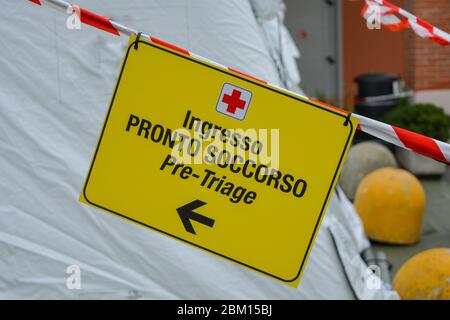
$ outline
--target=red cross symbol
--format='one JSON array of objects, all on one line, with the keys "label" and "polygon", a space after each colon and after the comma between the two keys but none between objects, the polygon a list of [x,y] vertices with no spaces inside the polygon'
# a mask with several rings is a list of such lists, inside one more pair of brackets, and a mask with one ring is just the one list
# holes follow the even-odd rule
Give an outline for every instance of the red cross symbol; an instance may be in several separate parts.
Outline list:
[{"label": "red cross symbol", "polygon": [[227,112],[234,114],[235,114],[237,108],[238,109],[244,109],[246,104],[245,100],[240,99],[241,95],[241,92],[237,90],[233,89],[232,94],[231,96],[227,94],[224,94],[222,101],[228,105],[227,110]]}]

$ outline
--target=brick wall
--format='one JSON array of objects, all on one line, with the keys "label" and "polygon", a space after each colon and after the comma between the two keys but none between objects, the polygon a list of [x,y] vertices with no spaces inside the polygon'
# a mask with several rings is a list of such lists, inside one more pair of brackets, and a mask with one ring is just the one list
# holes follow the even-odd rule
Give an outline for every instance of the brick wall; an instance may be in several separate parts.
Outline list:
[{"label": "brick wall", "polygon": [[[450,46],[443,47],[438,44],[426,39],[422,39],[411,30],[401,31],[408,33],[406,42],[407,46],[406,57],[408,74],[407,77],[407,84],[415,91],[421,90],[450,89]],[[450,32],[450,0],[407,0],[405,3],[405,9],[409,11],[418,17],[447,32]]]},{"label": "brick wall", "polygon": [[[356,1],[342,0],[343,45],[344,92],[345,106],[352,108],[353,103],[353,99],[357,92],[357,87],[354,81],[355,77],[362,74],[372,72],[379,72],[397,75],[404,79],[408,79],[408,66],[406,60],[406,40],[408,31],[392,32],[383,28],[379,30],[370,30],[366,27],[366,23],[360,13],[363,5],[363,1]],[[401,7],[405,5],[405,0],[391,0],[392,3]]]}]

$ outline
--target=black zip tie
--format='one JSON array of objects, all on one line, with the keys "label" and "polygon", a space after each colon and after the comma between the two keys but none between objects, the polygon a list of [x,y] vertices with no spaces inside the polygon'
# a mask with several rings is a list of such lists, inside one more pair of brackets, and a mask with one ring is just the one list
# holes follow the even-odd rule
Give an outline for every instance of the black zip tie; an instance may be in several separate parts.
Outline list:
[{"label": "black zip tie", "polygon": [[393,268],[393,264],[386,258],[382,259],[378,258],[370,258],[372,259],[368,259],[364,262],[369,265],[370,264],[374,264],[379,265],[378,261],[379,262],[383,262],[387,263],[388,270],[391,271]]},{"label": "black zip tie", "polygon": [[348,124],[349,124],[352,113],[353,112],[348,112],[347,117],[346,115],[346,119],[344,123],[344,126],[348,126]]},{"label": "black zip tie", "polygon": [[137,35],[136,40],[134,44],[134,49],[137,50],[138,50],[138,45],[140,38],[142,34],[142,32],[138,32]]}]

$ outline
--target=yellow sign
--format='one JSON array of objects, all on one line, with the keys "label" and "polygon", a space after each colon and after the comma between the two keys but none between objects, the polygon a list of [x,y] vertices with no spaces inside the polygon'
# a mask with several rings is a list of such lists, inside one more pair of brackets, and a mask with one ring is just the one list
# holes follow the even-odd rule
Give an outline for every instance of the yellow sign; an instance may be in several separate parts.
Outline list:
[{"label": "yellow sign", "polygon": [[138,48],[134,48],[136,37],[131,37],[122,67],[80,200],[86,203],[232,261],[292,286],[297,286],[356,128],[357,120],[338,111],[271,87],[236,72],[232,72],[154,43],[138,40]]}]

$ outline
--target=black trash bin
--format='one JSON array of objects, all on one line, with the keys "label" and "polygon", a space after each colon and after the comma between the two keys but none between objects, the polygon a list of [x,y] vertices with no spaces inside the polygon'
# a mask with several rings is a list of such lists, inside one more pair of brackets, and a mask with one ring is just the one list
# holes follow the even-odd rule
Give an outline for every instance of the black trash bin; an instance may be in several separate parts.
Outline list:
[{"label": "black trash bin", "polygon": [[[398,88],[399,77],[393,75],[382,73],[368,73],[356,77],[355,80],[358,86],[358,94],[355,100],[355,113],[377,120],[382,120],[385,113],[390,111],[399,105],[399,98],[394,96],[389,97],[389,95],[395,95],[399,93],[393,88]],[[356,143],[368,140],[379,140],[371,136],[362,132],[357,132],[355,139],[355,143]],[[366,100],[367,97],[371,98],[376,97],[381,97],[378,99]]]}]

